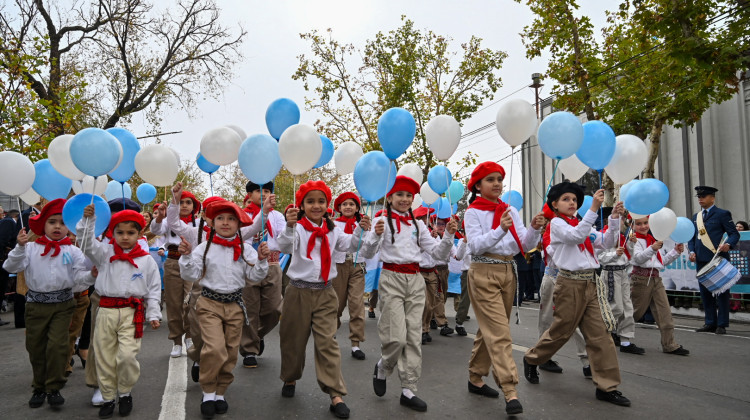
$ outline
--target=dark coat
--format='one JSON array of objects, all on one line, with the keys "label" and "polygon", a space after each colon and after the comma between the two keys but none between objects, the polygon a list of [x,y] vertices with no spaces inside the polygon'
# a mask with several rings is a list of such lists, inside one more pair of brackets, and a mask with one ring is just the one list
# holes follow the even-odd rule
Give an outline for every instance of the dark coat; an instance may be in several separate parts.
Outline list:
[{"label": "dark coat", "polygon": [[[717,247],[725,232],[728,236],[727,242],[732,249],[738,244],[740,236],[735,224],[732,220],[731,212],[714,206],[708,213],[704,220],[704,224],[709,237],[714,246]],[[697,213],[693,215],[692,220],[696,228],[696,231],[693,237],[688,243],[689,252],[695,252],[697,262],[707,263],[712,259],[714,254],[707,248],[702,243],[698,235],[698,228],[696,223]],[[720,256],[729,259],[729,253],[721,253]]]}]

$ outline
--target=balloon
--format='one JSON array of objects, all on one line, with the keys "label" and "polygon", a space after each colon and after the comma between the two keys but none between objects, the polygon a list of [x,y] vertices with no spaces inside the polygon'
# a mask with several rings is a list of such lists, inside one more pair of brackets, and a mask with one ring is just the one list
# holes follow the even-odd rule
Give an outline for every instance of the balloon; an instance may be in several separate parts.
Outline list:
[{"label": "balloon", "polygon": [[334,146],[331,140],[324,135],[320,135],[321,145],[322,145],[322,149],[320,157],[318,161],[314,166],[314,168],[318,168],[323,166],[327,164],[332,158],[334,154]]},{"label": "balloon", "polygon": [[32,206],[40,201],[40,197],[39,194],[34,191],[33,188],[29,188],[29,190],[17,196],[22,200],[22,201],[31,206]]},{"label": "balloon", "polygon": [[279,154],[279,142],[269,135],[265,134],[255,134],[247,138],[242,144],[239,151],[238,161],[240,168],[245,176],[254,183],[261,185],[269,182],[275,178],[281,168],[282,164]]},{"label": "balloon", "polygon": [[458,203],[463,197],[465,190],[463,183],[459,181],[452,181],[448,190],[447,195],[452,205]]},{"label": "balloon", "polygon": [[293,125],[298,124],[300,120],[300,111],[295,102],[290,99],[285,98],[281,98],[272,102],[267,108],[265,116],[266,125],[270,134],[274,139],[279,140],[286,129]]},{"label": "balloon", "polygon": [[527,140],[536,132],[537,126],[537,118],[534,106],[522,99],[513,99],[503,104],[498,110],[496,117],[496,129],[505,142],[512,147],[518,146]]},{"label": "balloon", "polygon": [[691,220],[685,217],[677,217],[676,225],[674,230],[669,237],[677,243],[685,243],[691,240],[695,233],[695,226]]},{"label": "balloon", "polygon": [[614,132],[609,125],[601,121],[589,121],[583,124],[584,134],[583,143],[576,153],[579,159],[586,165],[592,169],[599,171],[604,169],[612,159],[616,148],[616,140]]},{"label": "balloon", "polygon": [[398,171],[398,175],[406,176],[416,181],[420,186],[423,181],[423,173],[421,168],[418,164],[414,163],[407,163],[403,165]]},{"label": "balloon", "polygon": [[111,134],[119,141],[122,148],[122,157],[120,163],[114,170],[109,173],[109,176],[116,181],[121,182],[125,182],[131,178],[135,170],[134,161],[135,156],[140,149],[140,145],[136,137],[129,131],[123,128],[117,127],[106,129],[107,132]]},{"label": "balloon", "polygon": [[103,176],[95,178],[91,176],[86,175],[81,181],[74,181],[72,187],[75,194],[87,193],[101,196],[105,193],[109,180],[107,176]]},{"label": "balloon", "polygon": [[670,237],[670,236],[674,231],[677,224],[677,218],[673,210],[663,206],[663,208],[649,216],[649,227],[655,239],[662,241]]},{"label": "balloon", "polygon": [[610,163],[604,168],[609,176],[615,183],[624,184],[641,174],[646,165],[648,156],[648,151],[644,142],[639,138],[633,135],[625,134],[616,137],[616,145],[615,152]]},{"label": "balloon", "polygon": [[[123,184],[115,180],[108,182],[104,195],[107,201],[110,201],[119,198],[123,198],[132,199],[132,190],[130,186],[126,183]],[[123,194],[123,189],[124,191],[124,197]]]},{"label": "balloon", "polygon": [[334,154],[334,161],[337,173],[340,175],[345,175],[353,172],[356,162],[364,155],[362,148],[357,143],[349,141],[342,144],[338,147]]},{"label": "balloon", "polygon": [[631,212],[629,212],[629,215],[633,221],[647,217],[649,215],[642,215]]},{"label": "balloon", "polygon": [[138,186],[136,190],[136,195],[139,201],[143,204],[148,204],[156,198],[157,192],[156,188],[152,184],[145,183]]},{"label": "balloon", "polygon": [[438,218],[445,219],[449,218],[451,215],[451,205],[447,198],[441,196],[440,199],[436,201],[433,205],[437,204],[437,208],[433,207],[431,208],[436,208],[436,213]]},{"label": "balloon", "polygon": [[669,199],[669,191],[666,185],[659,180],[651,178],[641,180],[629,189],[624,203],[627,210],[644,215],[648,215],[656,212],[666,205]]},{"label": "balloon", "polygon": [[284,165],[291,174],[298,175],[304,173],[312,169],[319,160],[322,152],[322,143],[319,134],[311,126],[300,124],[295,124],[286,129],[278,142],[280,158]]},{"label": "balloon", "polygon": [[428,147],[432,152],[436,160],[447,160],[453,155],[459,144],[461,136],[461,131],[459,123],[452,116],[444,115],[438,115],[431,119],[425,127],[425,135]]},{"label": "balloon", "polygon": [[168,148],[173,155],[177,166],[179,168],[181,165],[181,159],[180,155],[176,150],[172,148]]},{"label": "balloon", "polygon": [[411,207],[412,211],[416,210],[418,208],[422,205],[423,201],[420,194],[416,194],[414,197],[413,202]]},{"label": "balloon", "polygon": [[362,156],[356,163],[353,176],[355,185],[361,196],[366,200],[373,203],[386,195],[394,185],[397,174],[395,163],[389,160],[387,156],[381,151],[371,151]]},{"label": "balloon", "polygon": [[122,158],[123,150],[119,141],[110,133],[104,130],[92,127],[81,130],[72,139],[70,145],[70,156],[76,168],[87,175],[96,177],[107,174],[117,167]]},{"label": "balloon", "polygon": [[[82,219],[85,207],[91,204],[92,200],[92,195],[87,193],[82,193],[74,196],[67,200],[63,208],[62,214],[63,220],[66,226],[73,234],[77,235],[76,228],[77,223]],[[108,203],[101,197],[97,196],[93,196],[93,201],[95,208],[95,214],[96,218],[94,232],[94,236],[99,236],[106,231],[111,219],[111,214]]]},{"label": "balloon", "polygon": [[420,194],[423,200],[423,203],[429,205],[433,203],[439,199],[439,195],[430,188],[428,182],[424,182],[421,186],[419,195]]},{"label": "balloon", "polygon": [[146,182],[156,186],[167,186],[172,185],[178,174],[178,163],[171,149],[165,146],[158,144],[153,144],[145,147],[138,152],[135,158],[135,168],[140,177]]},{"label": "balloon", "polygon": [[547,156],[553,159],[564,159],[571,156],[577,152],[583,142],[584,133],[582,125],[578,117],[569,112],[559,111],[551,114],[542,120],[537,133],[538,141],[540,147]]},{"label": "balloon", "polygon": [[202,171],[206,173],[211,174],[217,171],[220,167],[220,165],[216,165],[212,163],[205,159],[201,153],[199,152],[196,158],[197,165]]},{"label": "balloon", "polygon": [[394,160],[401,156],[408,148],[411,144],[416,133],[416,124],[414,118],[410,112],[402,108],[395,107],[387,110],[379,117],[377,128],[377,135],[383,151],[389,159]]},{"label": "balloon", "polygon": [[630,189],[640,181],[639,179],[635,179],[628,182],[620,187],[620,201],[625,202],[626,199]]},{"label": "balloon", "polygon": [[11,151],[2,151],[0,154],[0,191],[11,196],[17,196],[26,192],[31,188],[35,180],[35,176],[36,172],[35,167],[27,157],[19,153]]},{"label": "balloon", "polygon": [[427,177],[429,186],[433,191],[439,195],[447,191],[450,186],[452,176],[448,168],[442,165],[438,165],[430,169]]},{"label": "balloon", "polygon": [[559,168],[565,176],[567,178],[572,182],[575,182],[585,175],[589,168],[581,162],[575,154],[567,158],[560,160],[559,164]]},{"label": "balloon", "polygon": [[65,134],[57,137],[50,142],[48,149],[48,157],[53,167],[61,174],[75,181],[80,180],[86,175],[78,169],[73,162],[70,155],[70,144],[74,136],[70,134]]},{"label": "balloon", "polygon": [[584,217],[586,213],[590,208],[593,200],[593,196],[585,195],[581,207],[577,210],[578,214],[582,217]]},{"label": "balloon", "polygon": [[67,198],[72,186],[72,181],[55,170],[50,163],[48,159],[42,159],[34,164],[36,174],[32,186],[33,190],[49,201],[59,198]]},{"label": "balloon", "polygon": [[523,204],[523,199],[522,195],[518,192],[514,190],[511,190],[506,192],[501,195],[500,199],[507,204],[513,207],[518,211],[522,210]]},{"label": "balloon", "polygon": [[240,127],[236,125],[228,124],[230,125],[226,125],[226,127],[231,129],[239,136],[241,140],[243,140],[247,138],[247,136],[244,130]]},{"label": "balloon", "polygon": [[236,132],[230,128],[226,127],[220,127],[208,131],[203,136],[200,143],[200,152],[206,160],[216,165],[227,165],[232,163],[237,160],[238,152],[242,140]]}]

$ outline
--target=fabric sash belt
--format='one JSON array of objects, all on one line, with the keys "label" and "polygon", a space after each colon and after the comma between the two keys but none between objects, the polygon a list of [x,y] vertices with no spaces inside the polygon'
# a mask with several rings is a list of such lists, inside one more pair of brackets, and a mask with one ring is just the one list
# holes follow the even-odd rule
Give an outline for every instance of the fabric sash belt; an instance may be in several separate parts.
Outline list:
[{"label": "fabric sash belt", "polygon": [[297,288],[304,289],[322,290],[327,288],[332,287],[332,282],[326,282],[328,283],[320,282],[309,282],[301,280],[291,279],[289,284]]},{"label": "fabric sash belt", "polygon": [[594,269],[588,270],[584,270],[572,271],[563,269],[559,269],[559,277],[563,277],[574,280],[589,281],[594,282],[596,277]]},{"label": "fabric sash belt", "polygon": [[471,259],[472,263],[493,264],[511,264],[515,262],[512,256],[508,256],[486,253],[482,255],[472,255]]},{"label": "fabric sash belt", "polygon": [[201,295],[209,299],[223,303],[231,303],[235,302],[241,307],[245,321],[245,325],[250,325],[249,319],[244,301],[242,297],[242,289],[239,289],[233,292],[229,293],[221,293],[213,290],[204,286],[201,291]]},{"label": "fabric sash belt", "polygon": [[271,251],[270,255],[267,258],[267,262],[270,264],[279,264],[280,258],[280,251]]},{"label": "fabric sash belt", "polygon": [[656,268],[649,268],[634,266],[631,275],[634,275],[644,277],[660,277],[660,270]]},{"label": "fabric sash belt", "polygon": [[131,307],[136,309],[133,318],[133,323],[135,326],[135,333],[134,337],[137,339],[143,337],[143,326],[145,319],[145,310],[142,298],[132,297],[126,298],[101,296],[99,306],[103,308],[126,308]]},{"label": "fabric sash belt", "polygon": [[420,272],[420,268],[418,263],[404,264],[398,264],[383,262],[383,269],[384,269],[404,274],[415,274]]},{"label": "fabric sash belt", "polygon": [[67,288],[65,289],[48,292],[39,292],[31,290],[28,290],[26,296],[26,302],[39,303],[61,303],[66,302],[73,299],[73,293],[71,288]]}]

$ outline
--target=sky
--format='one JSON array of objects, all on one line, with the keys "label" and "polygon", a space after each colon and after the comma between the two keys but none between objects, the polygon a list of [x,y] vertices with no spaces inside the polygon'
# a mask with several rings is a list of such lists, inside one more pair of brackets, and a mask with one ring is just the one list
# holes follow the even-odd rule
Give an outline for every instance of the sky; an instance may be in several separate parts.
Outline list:
[{"label": "sky", "polygon": [[[285,0],[263,1],[217,0],[223,21],[229,26],[241,25],[248,33],[242,46],[244,60],[235,69],[235,77],[216,100],[208,99],[198,103],[191,119],[183,110],[168,111],[163,118],[161,132],[183,131],[179,134],[162,137],[163,143],[172,147],[185,159],[193,159],[198,152],[202,135],[210,129],[230,124],[238,125],[248,134],[267,133],[264,117],[267,106],[275,99],[285,97],[293,99],[301,108],[301,123],[312,125],[319,116],[302,108],[306,94],[302,83],[291,78],[297,67],[299,54],[310,54],[308,43],[300,39],[299,34],[316,29],[322,32],[331,27],[335,40],[361,47],[379,31],[387,32],[400,26],[402,14],[414,21],[415,27],[451,37],[456,48],[473,35],[483,39],[482,47],[505,51],[508,56],[499,72],[503,85],[485,107],[463,122],[462,132],[467,133],[494,121],[497,110],[505,99],[518,98],[534,103],[534,90],[528,87],[533,72],[546,72],[546,57],[528,60],[519,33],[534,19],[527,6],[511,0],[399,0],[359,1],[343,0]],[[512,164],[509,158],[510,149],[493,128],[478,135],[466,137],[450,161],[449,168],[456,168],[461,156],[470,149],[479,155],[478,162],[497,159],[507,170],[513,169],[509,179],[514,190],[521,190],[520,152]],[[610,0],[580,0],[578,14],[588,14],[597,29],[603,25],[605,8],[616,8],[618,2]],[[134,117],[130,128],[138,137],[146,133],[145,117],[139,115]],[[548,80],[540,93],[541,99],[549,96],[553,82]]]}]

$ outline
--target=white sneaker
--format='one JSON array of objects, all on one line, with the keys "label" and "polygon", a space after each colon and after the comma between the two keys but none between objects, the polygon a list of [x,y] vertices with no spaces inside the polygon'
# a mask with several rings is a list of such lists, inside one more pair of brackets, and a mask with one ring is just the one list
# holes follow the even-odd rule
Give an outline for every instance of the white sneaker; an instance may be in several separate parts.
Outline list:
[{"label": "white sneaker", "polygon": [[94,406],[98,407],[103,405],[105,401],[103,399],[100,389],[97,388],[95,391],[91,400],[91,404]]},{"label": "white sneaker", "polygon": [[186,340],[185,338],[185,346],[186,350],[187,350],[193,346],[193,340],[191,338],[187,338]]},{"label": "white sneaker", "polygon": [[172,350],[170,354],[170,357],[175,358],[181,357],[182,353],[182,346],[180,345],[173,345]]}]

